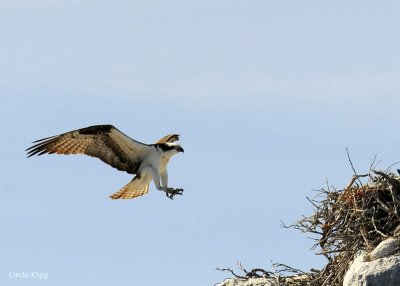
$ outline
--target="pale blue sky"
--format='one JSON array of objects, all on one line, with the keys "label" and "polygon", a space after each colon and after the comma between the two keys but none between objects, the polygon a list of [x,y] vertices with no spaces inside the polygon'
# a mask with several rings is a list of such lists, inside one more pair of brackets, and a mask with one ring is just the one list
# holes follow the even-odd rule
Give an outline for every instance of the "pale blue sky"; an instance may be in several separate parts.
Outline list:
[{"label": "pale blue sky", "polygon": [[[313,242],[300,233],[280,228],[280,220],[290,223],[313,210],[304,197],[314,195],[312,189],[323,187],[326,179],[338,188],[346,185],[352,173],[344,149],[349,148],[357,170],[365,173],[376,153],[382,168],[400,160],[398,126],[400,103],[400,38],[399,1],[337,1],[112,1],[0,0],[0,84],[2,132],[0,198],[0,285],[98,285],[185,286],[213,285],[228,275],[214,270],[217,267],[234,267],[239,260],[247,267],[269,267],[271,261],[285,263],[305,270],[322,267],[325,261],[309,250]],[[169,200],[151,185],[150,194],[130,201],[111,201],[107,197],[128,182],[132,176],[117,171],[97,160],[82,156],[48,156],[26,159],[24,151],[34,140],[77,128],[109,122],[139,141],[151,142],[168,133],[180,133],[185,153],[172,158],[169,168],[171,186],[185,188],[184,196]],[[9,279],[9,271],[43,271],[49,274],[47,281]]]}]

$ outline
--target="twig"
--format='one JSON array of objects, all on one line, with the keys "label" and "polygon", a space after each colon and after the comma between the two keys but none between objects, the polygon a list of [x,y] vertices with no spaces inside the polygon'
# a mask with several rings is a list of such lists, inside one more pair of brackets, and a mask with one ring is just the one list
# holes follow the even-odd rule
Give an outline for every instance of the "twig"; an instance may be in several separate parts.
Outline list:
[{"label": "twig", "polygon": [[[346,147],[346,152],[348,159],[349,162],[353,171],[355,177],[356,175],[357,177],[357,173],[355,169],[349,153],[348,147]],[[361,180],[358,179],[359,182],[362,187],[362,183]]]},{"label": "twig", "polygon": [[246,279],[246,277],[238,275],[231,269],[229,268],[216,268],[217,271],[222,271],[222,272],[226,271],[231,273],[235,278]]}]

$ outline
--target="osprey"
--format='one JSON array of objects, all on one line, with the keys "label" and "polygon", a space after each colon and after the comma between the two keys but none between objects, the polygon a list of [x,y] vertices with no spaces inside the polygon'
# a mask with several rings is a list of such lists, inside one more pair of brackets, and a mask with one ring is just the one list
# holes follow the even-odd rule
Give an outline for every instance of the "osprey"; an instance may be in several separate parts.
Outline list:
[{"label": "osprey", "polygon": [[182,194],[183,189],[175,189],[168,187],[168,180],[167,165],[171,157],[180,152],[184,152],[183,148],[174,142],[180,139],[178,134],[171,134],[164,137],[153,144],[144,144],[132,139],[111,125],[97,125],[75,130],[58,135],[34,141],[35,144],[26,150],[28,158],[34,155],[53,154],[83,154],[97,158],[117,169],[135,175],[131,182],[126,185],[120,190],[109,197],[112,199],[131,199],[142,195],[148,192],[149,188],[149,183],[153,180],[157,189],[166,193],[167,197],[173,199],[174,195]]}]

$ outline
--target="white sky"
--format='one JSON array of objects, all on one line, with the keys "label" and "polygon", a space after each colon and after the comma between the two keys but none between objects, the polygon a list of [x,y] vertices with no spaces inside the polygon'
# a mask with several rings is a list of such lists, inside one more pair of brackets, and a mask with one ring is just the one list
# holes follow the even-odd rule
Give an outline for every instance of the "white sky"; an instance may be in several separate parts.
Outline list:
[{"label": "white sky", "polygon": [[[400,159],[398,127],[400,58],[399,3],[394,1],[334,1],[164,1],[100,1],[0,0],[0,117],[3,124],[1,156],[0,207],[0,285],[189,285],[212,285],[228,275],[215,271],[215,267],[234,267],[239,260],[247,267],[269,267],[271,261],[285,263],[305,270],[322,267],[325,261],[309,250],[313,242],[300,233],[280,228],[280,219],[290,224],[303,214],[312,214],[312,209],[305,197],[315,195],[312,190],[325,186],[325,179],[339,188],[347,184],[352,174],[344,149],[348,146],[358,172],[365,173],[376,153],[383,169]],[[171,202],[152,186],[148,195],[132,201],[112,201],[107,198],[132,178],[128,175],[117,171],[97,160],[81,156],[47,156],[26,160],[24,151],[31,141],[81,127],[109,122],[139,141],[151,142],[168,133],[180,133],[185,153],[171,159],[169,170],[171,185],[185,188],[184,195]],[[9,279],[9,272],[43,271],[49,274],[47,281]]]}]

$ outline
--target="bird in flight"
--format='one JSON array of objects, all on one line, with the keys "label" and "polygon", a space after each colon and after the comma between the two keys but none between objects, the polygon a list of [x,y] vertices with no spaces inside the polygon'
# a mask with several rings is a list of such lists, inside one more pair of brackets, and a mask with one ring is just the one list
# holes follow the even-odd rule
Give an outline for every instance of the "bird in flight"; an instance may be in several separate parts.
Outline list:
[{"label": "bird in flight", "polygon": [[53,154],[84,154],[89,156],[98,158],[109,165],[121,171],[124,171],[135,176],[132,180],[120,190],[109,197],[112,199],[130,199],[141,196],[148,192],[149,188],[149,183],[153,180],[157,189],[164,192],[171,200],[176,195],[182,195],[183,189],[176,189],[168,187],[168,180],[167,165],[171,157],[180,152],[184,152],[183,148],[174,141],[179,140],[179,135],[175,134],[171,134],[163,137],[153,144],[144,144],[132,139],[111,125],[96,125],[68,132],[58,135],[34,141],[32,146],[26,150],[28,158],[34,155]]}]

